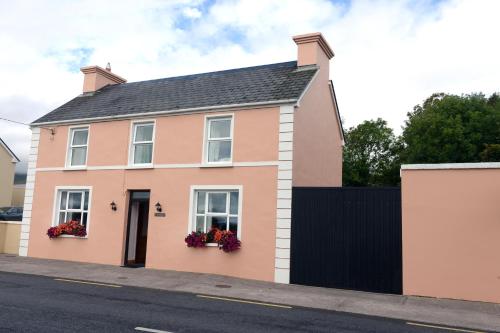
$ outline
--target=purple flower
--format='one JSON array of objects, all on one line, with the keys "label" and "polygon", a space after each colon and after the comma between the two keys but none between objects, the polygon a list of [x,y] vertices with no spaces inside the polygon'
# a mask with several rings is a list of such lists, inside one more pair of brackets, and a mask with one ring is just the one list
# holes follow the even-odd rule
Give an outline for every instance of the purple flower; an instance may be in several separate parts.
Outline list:
[{"label": "purple flower", "polygon": [[205,247],[206,241],[206,234],[201,232],[195,232],[193,231],[192,233],[188,235],[185,239],[185,241],[188,247],[192,247],[196,248],[201,247]]}]

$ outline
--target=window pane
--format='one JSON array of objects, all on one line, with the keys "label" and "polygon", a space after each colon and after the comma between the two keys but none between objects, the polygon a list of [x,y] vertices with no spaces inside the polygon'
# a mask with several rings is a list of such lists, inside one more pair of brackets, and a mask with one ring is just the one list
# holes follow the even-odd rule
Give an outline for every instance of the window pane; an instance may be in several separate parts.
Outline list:
[{"label": "window pane", "polygon": [[208,145],[208,161],[211,162],[217,162],[230,161],[231,157],[231,141],[229,140],[227,141],[210,141]]},{"label": "window pane", "polygon": [[84,210],[87,211],[88,209],[88,203],[89,195],[89,191],[85,191],[84,194],[85,194],[84,205]]},{"label": "window pane", "polygon": [[58,224],[61,224],[66,222],[65,214],[67,213],[64,212],[60,212],[59,215],[59,219]]},{"label": "window pane", "polygon": [[205,214],[205,204],[206,192],[200,191],[201,192],[197,192],[197,213],[203,214],[204,212]]},{"label": "window pane", "polygon": [[153,124],[150,124],[146,125],[136,125],[136,129],[135,142],[146,141],[152,141],[153,131]]},{"label": "window pane", "polygon": [[239,193],[237,192],[231,192],[230,195],[230,214],[238,214],[238,201]]},{"label": "window pane", "polygon": [[238,219],[235,217],[230,217],[229,220],[229,230],[236,234],[237,233],[238,223]]},{"label": "window pane", "polygon": [[68,209],[81,209],[82,197],[82,193],[80,192],[76,192],[74,193],[69,193]]},{"label": "window pane", "polygon": [[218,119],[216,120],[210,120],[210,133],[209,138],[226,138],[230,137],[231,119]]},{"label": "window pane", "polygon": [[87,148],[85,147],[79,147],[77,148],[72,148],[71,164],[72,166],[85,165],[86,163],[86,154]]},{"label": "window pane", "polygon": [[208,231],[212,228],[217,228],[220,230],[226,230],[227,226],[227,217],[223,216],[224,217],[214,216],[207,216],[207,231]]},{"label": "window pane", "polygon": [[65,210],[66,208],[67,195],[67,191],[62,191],[61,193],[61,197],[60,208],[61,210]]},{"label": "window pane", "polygon": [[208,196],[208,212],[213,213],[226,213],[226,206],[227,194],[225,193],[209,193]]},{"label": "window pane", "polygon": [[150,192],[148,191],[136,191],[132,192],[132,199],[140,199],[138,200],[145,199],[149,199],[150,197]]},{"label": "window pane", "polygon": [[88,135],[88,130],[74,130],[73,139],[72,145],[87,145]]},{"label": "window pane", "polygon": [[81,221],[81,213],[79,212],[68,212],[67,215],[67,221]]},{"label": "window pane", "polygon": [[151,163],[152,159],[152,147],[153,147],[151,143],[147,144],[136,144],[134,147],[135,151],[134,152],[134,164],[140,164]]},{"label": "window pane", "polygon": [[196,231],[198,231],[205,232],[204,227],[204,216],[197,216],[196,219]]},{"label": "window pane", "polygon": [[83,213],[83,216],[81,224],[85,226],[87,225],[87,215],[88,215],[87,213]]}]

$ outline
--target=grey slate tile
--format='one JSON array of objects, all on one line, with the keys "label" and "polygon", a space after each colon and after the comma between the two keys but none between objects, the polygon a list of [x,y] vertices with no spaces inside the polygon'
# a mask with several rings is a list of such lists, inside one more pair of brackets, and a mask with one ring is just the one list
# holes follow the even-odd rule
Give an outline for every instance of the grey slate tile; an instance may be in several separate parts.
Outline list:
[{"label": "grey slate tile", "polygon": [[91,95],[81,95],[36,120],[33,124],[39,123],[124,115],[163,111],[172,111],[181,109],[216,106],[246,103],[265,102],[293,99],[298,99],[316,72],[316,67],[297,70],[296,61],[199,74],[136,82],[107,86]]}]

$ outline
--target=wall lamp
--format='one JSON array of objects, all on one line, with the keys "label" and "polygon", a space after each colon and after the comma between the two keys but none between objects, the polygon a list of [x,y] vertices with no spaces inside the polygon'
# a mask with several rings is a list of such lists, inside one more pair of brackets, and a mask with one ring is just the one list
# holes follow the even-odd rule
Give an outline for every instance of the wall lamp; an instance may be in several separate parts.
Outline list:
[{"label": "wall lamp", "polygon": [[156,211],[158,212],[162,212],[162,207],[160,203],[158,201],[155,206],[156,207]]},{"label": "wall lamp", "polygon": [[116,204],[113,200],[110,205],[111,209],[114,211],[118,210],[117,209]]}]

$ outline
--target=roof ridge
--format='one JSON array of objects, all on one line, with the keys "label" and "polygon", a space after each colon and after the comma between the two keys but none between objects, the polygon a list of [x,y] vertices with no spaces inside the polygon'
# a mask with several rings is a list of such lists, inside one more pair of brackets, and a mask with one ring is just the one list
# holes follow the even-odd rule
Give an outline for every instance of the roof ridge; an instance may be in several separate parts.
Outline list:
[{"label": "roof ridge", "polygon": [[130,85],[140,83],[156,81],[165,80],[169,80],[187,78],[197,76],[202,76],[207,75],[224,73],[235,72],[260,68],[272,67],[270,68],[286,67],[286,65],[290,65],[294,64],[296,67],[297,61],[286,61],[288,62],[283,62],[261,65],[259,65],[244,67],[228,69],[216,71],[206,72],[191,74],[176,76],[167,77],[154,79],[138,81],[128,82],[117,85],[108,85],[103,88],[116,87]]}]

